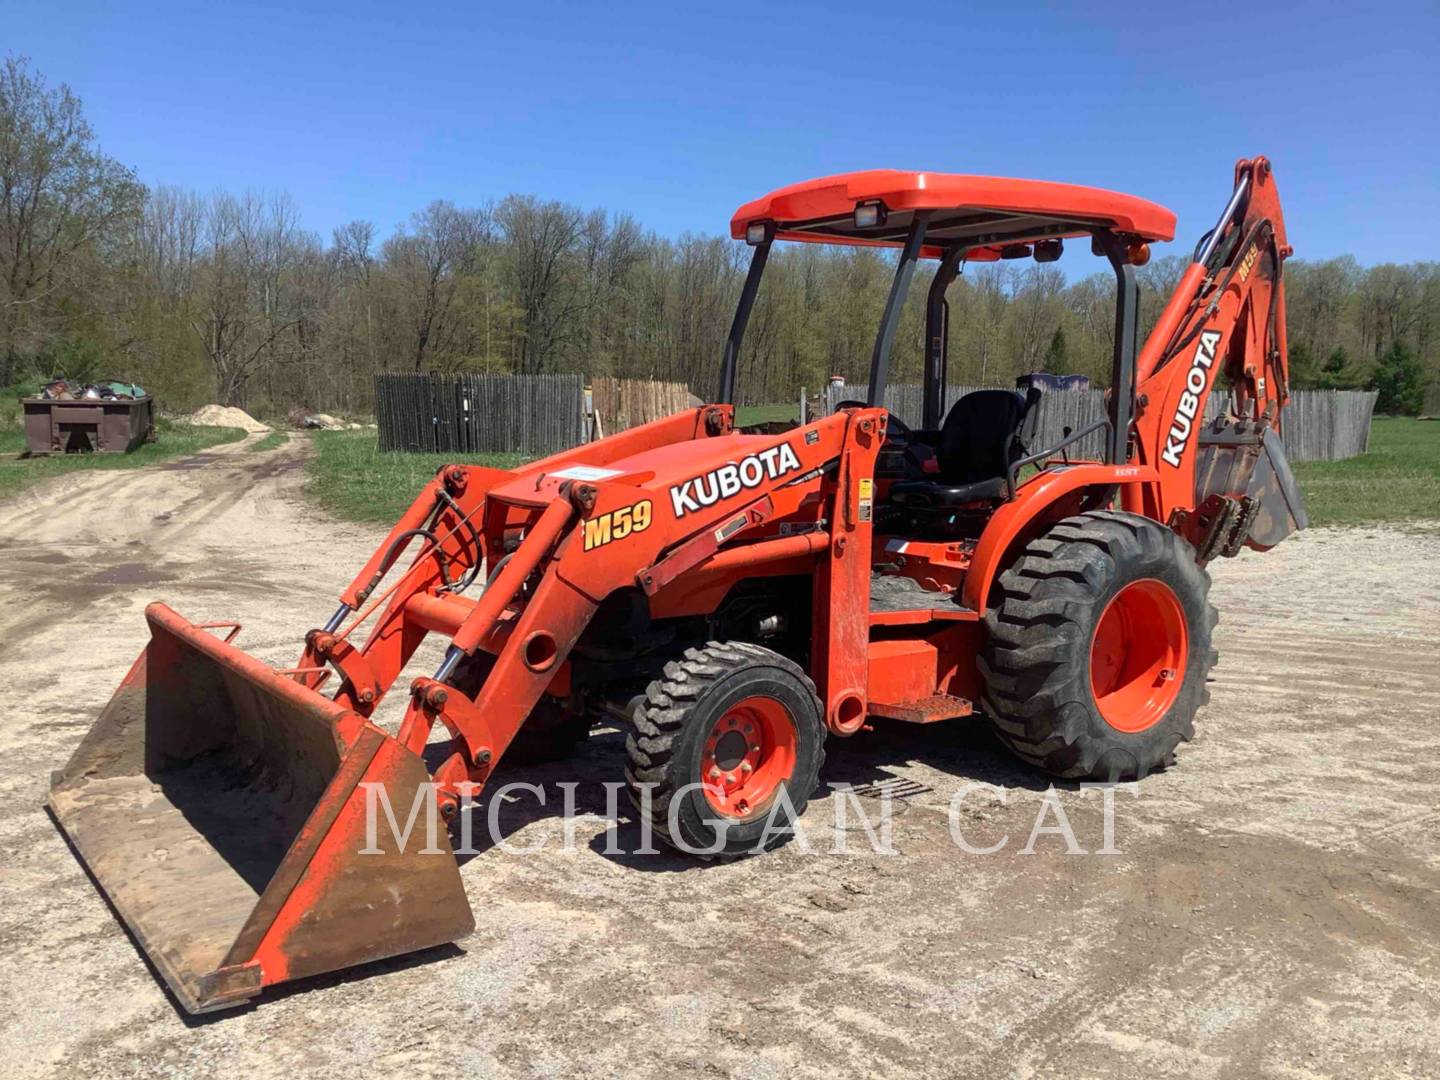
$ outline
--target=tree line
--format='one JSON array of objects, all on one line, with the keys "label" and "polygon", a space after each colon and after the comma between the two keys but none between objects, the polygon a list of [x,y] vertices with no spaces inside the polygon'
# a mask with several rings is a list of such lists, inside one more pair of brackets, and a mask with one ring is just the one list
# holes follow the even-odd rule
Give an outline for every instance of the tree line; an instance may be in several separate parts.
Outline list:
[{"label": "tree line", "polygon": [[[303,408],[364,414],[372,407],[372,376],[381,371],[565,372],[680,381],[702,398],[714,393],[720,354],[749,256],[746,246],[718,235],[658,236],[628,216],[520,194],[470,208],[436,201],[384,236],[371,221],[351,221],[324,239],[306,228],[284,193],[199,193],[141,184],[134,171],[104,154],[76,96],[12,56],[0,70],[0,386],[58,374],[82,378],[112,375],[143,384],[177,409],[213,400],[270,415]],[[1386,411],[1419,412],[1440,368],[1440,263],[1364,266],[1344,257],[1286,264],[1292,370],[1297,387],[1378,388]],[[747,333],[739,383],[745,403],[788,401],[834,374],[862,383],[894,265],[893,254],[872,249],[777,245]],[[951,380],[963,384],[1003,384],[1030,370],[1085,374],[1105,385],[1113,339],[1114,281],[1108,269],[1072,281],[1054,265],[1003,262],[968,266],[949,292]],[[920,377],[927,268],[912,285],[894,352],[897,381]],[[1148,329],[1186,264],[1173,254],[1142,267],[1142,325]]]}]

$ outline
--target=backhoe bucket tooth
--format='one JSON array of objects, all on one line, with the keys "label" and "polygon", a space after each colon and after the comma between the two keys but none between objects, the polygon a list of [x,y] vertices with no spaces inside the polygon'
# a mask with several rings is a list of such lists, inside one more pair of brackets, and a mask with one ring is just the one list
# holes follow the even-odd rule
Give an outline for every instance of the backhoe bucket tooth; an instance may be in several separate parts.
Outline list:
[{"label": "backhoe bucket tooth", "polygon": [[186,1010],[197,1013],[238,1005],[269,985],[442,944],[469,933],[475,925],[422,760],[369,721],[238,650],[160,603],[146,609],[152,638],[68,764],[54,776],[48,805],[97,883]]}]

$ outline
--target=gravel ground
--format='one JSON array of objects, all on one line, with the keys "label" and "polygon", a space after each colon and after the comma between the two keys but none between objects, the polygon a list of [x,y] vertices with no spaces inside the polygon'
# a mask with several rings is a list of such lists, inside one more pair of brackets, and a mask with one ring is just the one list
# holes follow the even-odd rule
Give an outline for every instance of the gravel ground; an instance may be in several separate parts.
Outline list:
[{"label": "gravel ground", "polygon": [[[828,784],[907,780],[918,793],[895,804],[891,854],[873,852],[850,811],[849,854],[835,854],[837,794],[824,789],[805,818],[813,854],[794,844],[764,858],[704,867],[666,855],[607,854],[602,785],[621,776],[621,735],[599,730],[572,763],[506,770],[504,778],[552,785],[550,807],[522,795],[499,808],[508,843],[541,849],[525,856],[488,846],[461,868],[480,929],[456,946],[278,990],[245,1010],[195,1021],[173,1005],[41,809],[49,771],[62,765],[144,642],[143,604],[161,597],[192,620],[237,618],[246,624],[240,643],[268,661],[293,663],[304,630],[324,620],[340,588],[378,541],[377,531],[327,521],[300,500],[302,440],[258,455],[237,444],[149,470],[69,475],[0,506],[0,991],[13,1005],[0,1024],[0,1073],[8,1077],[387,1075],[833,1077],[1030,1076],[1440,1076],[1440,528],[1311,530],[1264,557],[1249,553],[1215,567],[1221,661],[1197,737],[1173,769],[1116,793],[1114,854],[1104,854],[1102,796],[1066,786],[1047,796],[1045,780],[1011,760],[976,723],[884,729],[830,746]],[[568,852],[552,784],[574,779],[585,816]],[[1038,817],[1057,830],[1059,806],[1083,855],[1055,830],[1028,840]],[[995,854],[968,854],[952,840],[952,823],[974,849],[1009,839]],[[620,822],[619,846],[635,848],[634,826]]]}]

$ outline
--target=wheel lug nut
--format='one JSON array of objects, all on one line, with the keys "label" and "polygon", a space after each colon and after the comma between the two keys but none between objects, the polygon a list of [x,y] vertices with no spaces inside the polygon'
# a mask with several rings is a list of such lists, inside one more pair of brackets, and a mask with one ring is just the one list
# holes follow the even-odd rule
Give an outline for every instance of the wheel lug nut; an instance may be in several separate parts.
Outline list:
[{"label": "wheel lug nut", "polygon": [[726,775],[726,782],[730,784],[735,783],[736,779],[735,774],[731,773]]},{"label": "wheel lug nut", "polygon": [[720,778],[721,773],[718,767],[712,767],[709,773],[709,777],[711,780]]},{"label": "wheel lug nut", "polygon": [[743,762],[739,769],[742,773],[747,775],[753,771],[752,765],[748,762]]}]

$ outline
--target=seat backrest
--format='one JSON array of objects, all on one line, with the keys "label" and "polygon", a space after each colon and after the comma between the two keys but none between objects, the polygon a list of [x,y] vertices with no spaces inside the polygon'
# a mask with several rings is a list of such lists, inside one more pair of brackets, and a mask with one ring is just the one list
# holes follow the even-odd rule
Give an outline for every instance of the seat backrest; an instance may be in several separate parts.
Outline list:
[{"label": "seat backrest", "polygon": [[1018,439],[1020,426],[1026,413],[1027,398],[1016,391],[1001,389],[976,390],[963,396],[952,406],[941,428],[937,450],[941,479],[956,484],[972,483],[1005,475],[1012,460],[1021,455],[1023,450]]}]

